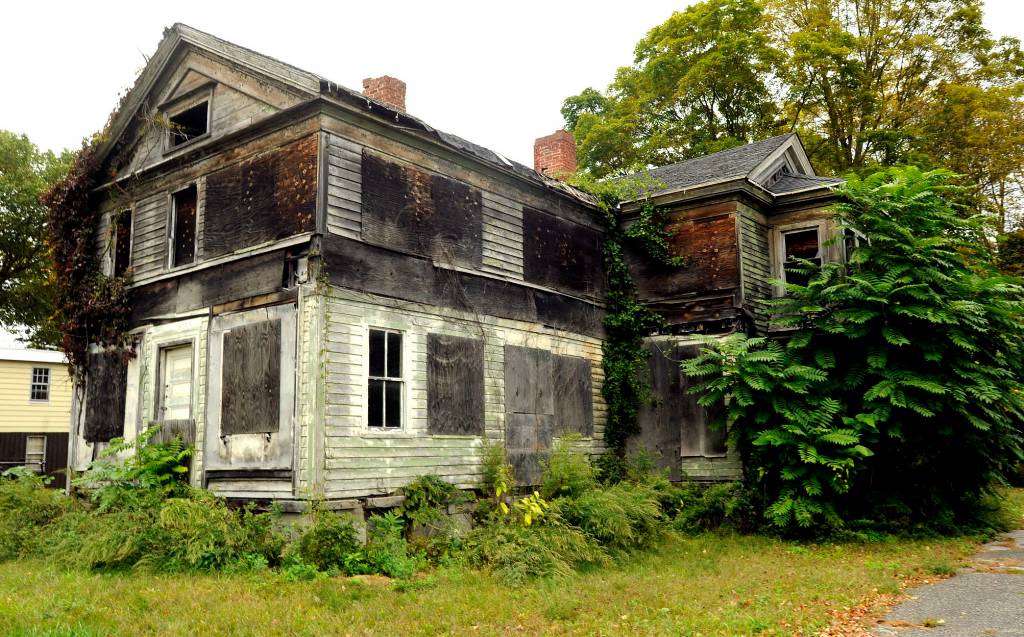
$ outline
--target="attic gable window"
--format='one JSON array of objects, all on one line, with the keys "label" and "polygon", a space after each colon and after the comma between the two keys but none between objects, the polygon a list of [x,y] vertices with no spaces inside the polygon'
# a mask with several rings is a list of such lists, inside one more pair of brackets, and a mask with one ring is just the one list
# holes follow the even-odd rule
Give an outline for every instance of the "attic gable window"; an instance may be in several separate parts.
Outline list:
[{"label": "attic gable window", "polygon": [[209,132],[209,102],[208,99],[169,117],[168,145],[171,149],[181,146],[205,135]]}]

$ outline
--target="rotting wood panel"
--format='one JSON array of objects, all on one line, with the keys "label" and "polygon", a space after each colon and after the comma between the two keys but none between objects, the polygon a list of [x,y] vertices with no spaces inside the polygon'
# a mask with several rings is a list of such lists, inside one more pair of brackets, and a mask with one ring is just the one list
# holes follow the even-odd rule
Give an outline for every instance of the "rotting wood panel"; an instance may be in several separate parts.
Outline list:
[{"label": "rotting wood panel", "polygon": [[280,318],[237,326],[225,332],[223,338],[222,385],[220,435],[262,433],[277,433],[280,427],[281,329]]},{"label": "rotting wood panel", "polygon": [[523,257],[524,279],[530,283],[590,296],[600,296],[605,289],[603,239],[598,231],[532,208],[523,208]]},{"label": "rotting wood panel", "polygon": [[506,345],[505,350],[505,389],[506,413],[555,415],[552,389],[553,363],[551,351],[535,348]]},{"label": "rotting wood panel", "polygon": [[170,315],[208,307],[219,304],[274,293],[281,291],[287,251],[282,249],[233,260],[220,265],[184,273],[178,277],[153,282],[134,288],[130,291],[131,325],[136,326],[145,322],[149,317]]},{"label": "rotting wood panel", "polygon": [[653,456],[658,467],[670,470],[670,479],[679,480],[682,458],[694,457],[715,458],[725,455],[725,431],[710,429],[709,424],[715,412],[698,405],[698,395],[689,394],[690,388],[697,382],[681,372],[680,363],[699,354],[700,345],[683,344],[667,339],[649,339],[643,347],[650,353],[646,371],[651,390],[651,400],[642,405],[638,415],[639,432],[627,442],[627,451],[634,452],[644,450]]},{"label": "rotting wood panel", "polygon": [[189,418],[187,419],[170,419],[150,422],[149,426],[157,426],[159,428],[155,435],[150,439],[150,443],[155,444],[168,443],[176,439],[180,439],[183,445],[187,447],[194,446],[196,439],[196,423],[194,419]]},{"label": "rotting wood panel", "polygon": [[664,315],[671,324],[687,323],[736,318],[739,314],[740,265],[735,200],[701,207],[670,212],[666,228],[670,234],[670,254],[685,258],[685,266],[676,268],[663,265],[631,249],[626,250],[627,259],[640,299]]},{"label": "rotting wood panel", "polygon": [[209,174],[206,179],[203,248],[206,259],[230,253],[243,248],[315,230],[318,143],[316,135],[312,135],[275,150]]},{"label": "rotting wood panel", "polygon": [[127,352],[119,350],[106,350],[90,353],[88,357],[88,373],[84,430],[84,439],[88,442],[106,442],[116,437],[122,436],[124,432],[125,408],[127,377]]},{"label": "rotting wood panel", "polygon": [[582,357],[562,355],[554,355],[553,360],[553,386],[555,418],[554,423],[554,435],[559,436],[574,433],[590,438],[593,434],[593,408],[592,373],[590,361]]},{"label": "rotting wood panel", "polygon": [[362,155],[361,173],[362,189],[362,236],[365,241],[407,253],[430,257],[439,262],[479,268],[482,260],[482,196],[479,190],[445,176],[429,173],[410,166],[392,162],[364,149]]},{"label": "rotting wood panel", "polygon": [[539,290],[504,280],[437,267],[429,261],[328,233],[323,239],[323,251],[328,278],[332,284],[345,288],[403,300],[462,310],[473,313],[549,325],[556,328],[591,336],[603,335],[604,310],[590,303],[553,292]]},{"label": "rotting wood panel", "polygon": [[446,434],[479,435],[484,433],[484,349],[482,340],[435,333],[429,333],[427,339],[427,374],[428,432],[432,434]]},{"label": "rotting wood panel", "polygon": [[505,414],[505,446],[507,458],[514,470],[517,483],[521,485],[533,485],[538,483],[542,473],[542,461],[549,456],[554,432],[553,359],[551,352],[543,349],[506,345],[504,349]]}]

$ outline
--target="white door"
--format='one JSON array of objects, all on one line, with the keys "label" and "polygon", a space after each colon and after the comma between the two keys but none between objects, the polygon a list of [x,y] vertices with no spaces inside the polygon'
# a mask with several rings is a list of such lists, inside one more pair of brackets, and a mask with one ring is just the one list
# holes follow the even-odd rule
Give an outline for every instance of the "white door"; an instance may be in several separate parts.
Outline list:
[{"label": "white door", "polygon": [[190,345],[162,349],[161,353],[160,368],[162,381],[159,420],[167,420],[188,419],[192,417],[191,409],[192,397],[192,349]]}]

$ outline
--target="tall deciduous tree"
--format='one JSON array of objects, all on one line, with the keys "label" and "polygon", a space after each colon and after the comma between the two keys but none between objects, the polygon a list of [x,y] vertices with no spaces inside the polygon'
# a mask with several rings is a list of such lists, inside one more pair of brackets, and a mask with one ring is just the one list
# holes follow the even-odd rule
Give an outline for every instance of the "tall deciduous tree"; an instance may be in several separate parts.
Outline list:
[{"label": "tall deciduous tree", "polygon": [[771,93],[772,78],[783,56],[772,48],[762,8],[751,0],[708,0],[671,16],[667,21],[651,30],[636,46],[634,66],[619,68],[613,83],[604,94],[590,88],[566,100],[562,113],[578,141],[584,165],[597,177],[651,164],[659,165],[724,149],[775,132],[777,105]]},{"label": "tall deciduous tree", "polygon": [[600,176],[669,163],[788,130],[799,131],[815,166],[825,174],[868,173],[880,166],[908,163],[947,167],[966,176],[972,186],[974,207],[995,214],[1004,229],[1020,221],[1013,215],[1021,206],[1021,176],[1024,171],[1024,146],[1021,142],[1024,108],[1024,55],[1017,39],[993,39],[982,23],[982,0],[705,0],[673,16],[652,30],[637,46],[635,64],[620,69],[606,92],[589,89],[567,99],[562,112],[579,145],[582,170]]},{"label": "tall deciduous tree", "polygon": [[59,155],[49,151],[41,152],[26,136],[0,130],[0,325],[7,329],[20,331],[27,328],[29,341],[33,346],[52,347],[59,343],[60,337],[51,319],[53,312],[53,290],[49,275],[50,269],[45,242],[48,210],[40,201],[40,194],[66,174],[74,155],[67,151]]}]

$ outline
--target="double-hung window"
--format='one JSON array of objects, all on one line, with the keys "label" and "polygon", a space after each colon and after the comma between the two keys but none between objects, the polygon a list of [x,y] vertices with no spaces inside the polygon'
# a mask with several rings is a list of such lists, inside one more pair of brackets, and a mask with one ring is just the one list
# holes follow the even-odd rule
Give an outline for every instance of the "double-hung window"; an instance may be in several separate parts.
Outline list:
[{"label": "double-hung window", "polygon": [[368,402],[367,409],[367,426],[373,429],[386,430],[396,430],[402,427],[403,398],[402,355],[403,340],[401,332],[381,329],[369,329],[369,369],[367,391]]},{"label": "double-hung window", "polygon": [[193,263],[196,255],[197,231],[197,188],[194,183],[176,192],[172,196],[170,232],[168,234],[168,249],[169,267],[176,267]]},{"label": "double-hung window", "polygon": [[49,400],[51,371],[49,367],[34,367],[32,370],[30,390],[30,401],[44,402]]},{"label": "double-hung window", "polygon": [[[810,223],[786,225],[776,228],[774,232],[773,262],[775,277],[782,282],[804,286],[808,284],[811,278],[811,273],[807,272],[807,262],[820,267],[825,262],[834,259],[835,255],[830,258],[826,244],[828,224],[824,221],[815,221]],[[776,296],[785,295],[785,287],[779,286],[776,290]]]}]

